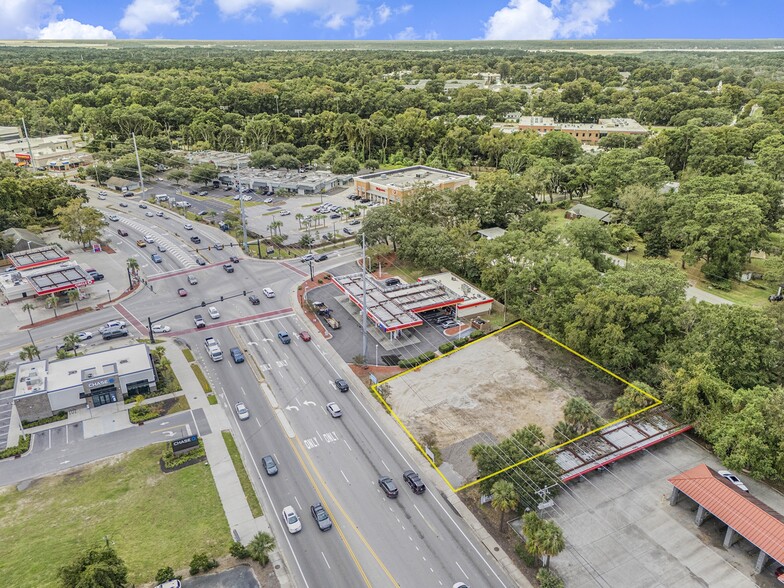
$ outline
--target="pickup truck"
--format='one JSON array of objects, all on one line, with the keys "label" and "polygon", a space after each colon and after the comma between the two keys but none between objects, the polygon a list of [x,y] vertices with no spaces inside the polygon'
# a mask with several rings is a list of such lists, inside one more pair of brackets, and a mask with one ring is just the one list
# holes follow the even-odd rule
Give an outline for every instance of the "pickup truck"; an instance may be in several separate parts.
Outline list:
[{"label": "pickup truck", "polygon": [[328,326],[334,330],[340,329],[340,322],[336,319],[330,316],[328,316],[324,319]]},{"label": "pickup truck", "polygon": [[320,315],[329,315],[330,310],[325,303],[318,301],[313,301],[312,305],[315,311]]},{"label": "pickup truck", "polygon": [[223,360],[223,353],[217,341],[212,337],[207,337],[205,340],[205,347],[209,356],[215,362]]}]

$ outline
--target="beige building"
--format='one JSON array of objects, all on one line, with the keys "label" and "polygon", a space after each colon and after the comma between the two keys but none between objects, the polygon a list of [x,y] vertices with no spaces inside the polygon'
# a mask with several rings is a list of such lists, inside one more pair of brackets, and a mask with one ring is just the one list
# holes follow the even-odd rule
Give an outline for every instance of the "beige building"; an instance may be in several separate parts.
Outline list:
[{"label": "beige building", "polygon": [[461,186],[469,185],[470,175],[462,173],[443,170],[426,166],[412,166],[400,169],[380,171],[355,177],[354,181],[356,193],[361,199],[368,199],[376,202],[387,203],[401,202],[415,188],[421,185],[429,185],[441,190],[454,190]]},{"label": "beige building", "polygon": [[640,135],[646,135],[649,131],[633,119],[623,118],[599,119],[598,123],[557,123],[552,117],[522,116],[516,124],[500,123],[493,126],[507,132],[531,131],[543,134],[556,130],[566,133],[578,139],[581,143],[595,145],[604,137],[613,134]]}]

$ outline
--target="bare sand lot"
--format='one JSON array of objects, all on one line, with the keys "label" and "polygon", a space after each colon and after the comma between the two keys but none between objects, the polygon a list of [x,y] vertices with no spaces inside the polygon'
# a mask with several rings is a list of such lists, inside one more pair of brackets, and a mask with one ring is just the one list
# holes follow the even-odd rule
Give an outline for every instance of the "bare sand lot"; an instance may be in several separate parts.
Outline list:
[{"label": "bare sand lot", "polygon": [[[590,401],[600,416],[606,419],[610,418],[612,403],[625,387],[622,383],[607,376],[593,366],[522,325],[518,325],[497,335],[488,337],[418,370],[399,377],[386,384],[392,408],[417,439],[435,433],[438,445],[449,462],[449,448],[473,437],[476,442],[494,443],[508,436],[514,431],[532,423],[540,426],[549,437],[555,424],[562,419],[562,407],[571,396],[581,396]],[[464,477],[470,474],[464,464],[456,467]],[[464,444],[460,453],[467,451]]]}]

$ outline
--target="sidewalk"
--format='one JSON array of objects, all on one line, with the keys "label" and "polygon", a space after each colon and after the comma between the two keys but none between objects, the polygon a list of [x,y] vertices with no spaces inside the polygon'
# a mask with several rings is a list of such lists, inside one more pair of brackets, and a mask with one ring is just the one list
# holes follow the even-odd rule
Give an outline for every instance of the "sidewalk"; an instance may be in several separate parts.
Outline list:
[{"label": "sidewalk", "polygon": [[[428,476],[428,484],[437,487],[439,494],[449,502],[460,518],[464,520],[471,529],[475,538],[485,547],[487,556],[492,557],[506,574],[514,581],[517,586],[525,588],[533,588],[533,584],[527,579],[514,563],[510,557],[493,538],[465,504],[452,490],[448,488],[440,476]],[[362,391],[367,391],[368,405],[378,421],[389,422],[389,416],[368,390],[362,381],[352,370],[348,368],[344,373],[353,390]],[[408,449],[412,443],[397,424],[389,428],[385,427],[385,432],[403,448]],[[290,303],[295,312],[306,324],[311,321],[299,304],[297,291],[290,292]],[[328,344],[323,346],[327,359],[335,365],[341,365],[346,362]],[[419,452],[409,452],[421,473],[431,469],[430,465]]]},{"label": "sidewalk", "polygon": [[[210,431],[198,431],[199,436],[203,439],[208,461],[226,516],[233,537],[247,545],[259,531],[274,535],[265,516],[253,518],[252,514],[221,432],[225,430],[231,430],[231,424],[221,404],[210,405],[208,399],[180,347],[172,341],[166,341],[164,345],[166,349],[166,355],[186,395],[192,411],[200,409],[204,411]],[[270,554],[270,560],[282,588],[287,588],[294,585],[288,574],[288,568],[283,560],[280,551],[276,548]],[[253,478],[252,471],[248,473]]]}]

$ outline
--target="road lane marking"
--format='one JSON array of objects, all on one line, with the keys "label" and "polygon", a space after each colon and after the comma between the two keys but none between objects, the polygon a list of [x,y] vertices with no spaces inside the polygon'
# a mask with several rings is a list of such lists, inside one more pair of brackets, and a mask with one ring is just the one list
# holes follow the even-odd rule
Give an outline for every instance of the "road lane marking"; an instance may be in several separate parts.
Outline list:
[{"label": "road lane marking", "polygon": [[328,568],[331,570],[331,566],[330,566],[324,553],[325,552],[321,552],[325,562]]},{"label": "road lane marking", "polygon": [[384,466],[388,471],[390,474],[391,472],[391,470],[390,469],[384,461],[383,458],[381,461]]},{"label": "road lane marking", "polygon": [[343,471],[344,470],[341,470],[341,474],[342,474],[346,482],[346,483],[350,485],[350,482]]},{"label": "road lane marking", "polygon": [[469,580],[469,577],[463,569],[458,562],[455,562],[457,566],[460,570],[464,577],[466,581]]},{"label": "road lane marking", "polygon": [[301,511],[303,510],[300,503],[299,502],[297,497],[295,496],[294,495],[295,503],[296,501],[298,507],[300,510]]},{"label": "road lane marking", "polygon": [[344,438],[344,442],[349,450],[352,451],[353,451],[350,446]]}]

